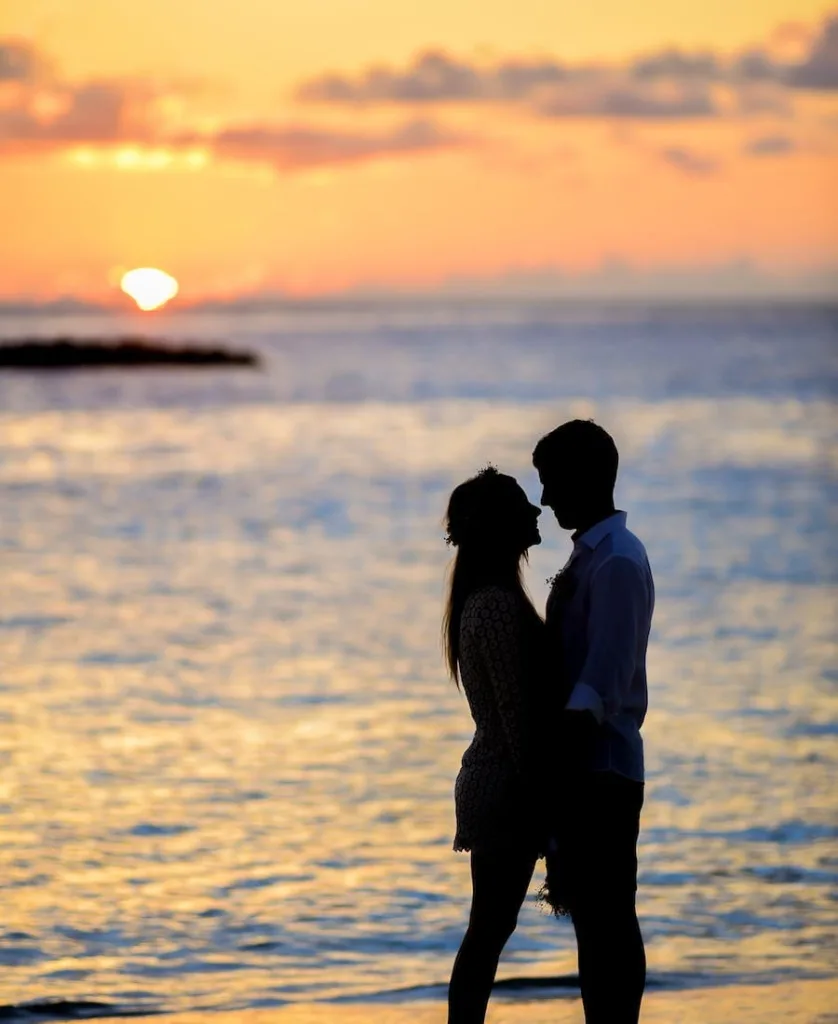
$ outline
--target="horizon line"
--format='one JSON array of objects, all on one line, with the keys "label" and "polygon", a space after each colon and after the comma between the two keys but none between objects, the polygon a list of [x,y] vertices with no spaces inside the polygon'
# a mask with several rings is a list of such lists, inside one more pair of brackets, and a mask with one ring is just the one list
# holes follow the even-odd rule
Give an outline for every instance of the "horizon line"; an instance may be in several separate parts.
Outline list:
[{"label": "horizon line", "polygon": [[227,298],[206,298],[169,303],[158,309],[144,312],[127,303],[100,301],[69,296],[58,296],[52,299],[16,298],[0,298],[0,316],[53,315],[102,315],[127,314],[148,318],[171,315],[226,311],[248,313],[325,308],[335,309],[380,306],[434,305],[439,306],[510,305],[623,306],[765,306],[769,307],[799,305],[838,306],[838,291],[825,289],[776,291],[762,293],[751,290],[687,290],[667,293],[657,292],[548,293],[536,292],[507,293],[503,292],[445,291],[404,292],[382,291],[335,292],[312,295],[296,295],[279,292],[244,295]]}]

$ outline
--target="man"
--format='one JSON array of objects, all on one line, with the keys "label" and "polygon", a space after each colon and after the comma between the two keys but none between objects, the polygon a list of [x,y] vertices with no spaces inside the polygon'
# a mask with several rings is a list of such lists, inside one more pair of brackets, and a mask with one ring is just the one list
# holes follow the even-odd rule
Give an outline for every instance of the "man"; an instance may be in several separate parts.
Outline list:
[{"label": "man", "polygon": [[574,550],[565,569],[556,577],[547,605],[547,629],[556,637],[557,685],[568,687],[570,695],[560,717],[557,751],[562,763],[555,787],[557,863],[564,902],[570,911],[577,939],[579,972],[586,1024],[637,1024],[645,982],[645,952],[635,910],[637,868],[636,847],[644,788],[643,744],[640,733],[647,707],[646,652],[654,604],[654,584],[644,546],[626,527],[626,513],[615,509],[613,496],[619,457],[611,435],[592,421],[573,420],[540,439],[532,455],[543,489],[541,504],[552,509],[561,528],[573,531]]}]

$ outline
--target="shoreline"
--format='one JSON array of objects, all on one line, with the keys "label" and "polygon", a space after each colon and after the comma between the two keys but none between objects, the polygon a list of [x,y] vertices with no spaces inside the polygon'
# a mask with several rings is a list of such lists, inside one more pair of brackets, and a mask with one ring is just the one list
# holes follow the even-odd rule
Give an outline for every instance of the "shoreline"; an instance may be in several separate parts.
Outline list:
[{"label": "shoreline", "polygon": [[[650,990],[644,1000],[641,1024],[838,1024],[838,978],[743,985],[735,984],[689,990]],[[165,1024],[340,1024],[445,1024],[446,1007],[441,1000],[423,1000],[412,1003],[297,1003],[271,1009],[200,1010],[158,1015]],[[584,1024],[581,1002],[576,991],[522,999],[505,996],[495,997],[490,1005],[486,1024]],[[116,1024],[125,1017],[98,1018],[99,1024]]]}]

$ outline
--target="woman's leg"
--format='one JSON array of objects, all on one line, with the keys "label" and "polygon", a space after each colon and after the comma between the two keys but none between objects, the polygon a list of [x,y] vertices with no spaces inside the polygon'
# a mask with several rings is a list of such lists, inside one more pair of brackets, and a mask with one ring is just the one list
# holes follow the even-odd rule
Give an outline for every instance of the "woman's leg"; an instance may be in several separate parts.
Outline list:
[{"label": "woman's leg", "polygon": [[525,898],[537,859],[534,854],[511,850],[471,854],[471,868],[473,892],[469,925],[454,963],[449,989],[449,1024],[483,1024],[488,1002],[502,950],[516,926],[519,911]]}]

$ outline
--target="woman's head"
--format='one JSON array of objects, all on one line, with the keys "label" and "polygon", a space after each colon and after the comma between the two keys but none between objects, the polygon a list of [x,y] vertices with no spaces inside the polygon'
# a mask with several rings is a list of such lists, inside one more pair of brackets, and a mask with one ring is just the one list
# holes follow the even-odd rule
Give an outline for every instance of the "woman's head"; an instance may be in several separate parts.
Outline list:
[{"label": "woman's head", "polygon": [[448,668],[454,680],[458,682],[460,620],[466,600],[475,589],[483,586],[498,585],[517,590],[526,599],[520,573],[520,561],[530,547],[541,543],[537,522],[542,510],[531,503],[515,479],[500,473],[493,467],[488,467],[454,489],[449,500],[446,516],[447,542],[456,548],[456,557],[451,568],[449,593],[443,623],[444,643]]},{"label": "woman's head", "polygon": [[489,559],[517,559],[531,547],[541,542],[537,522],[542,510],[531,503],[523,490],[514,478],[500,473],[491,465],[455,488],[450,497],[446,517],[447,541],[456,547]]}]

